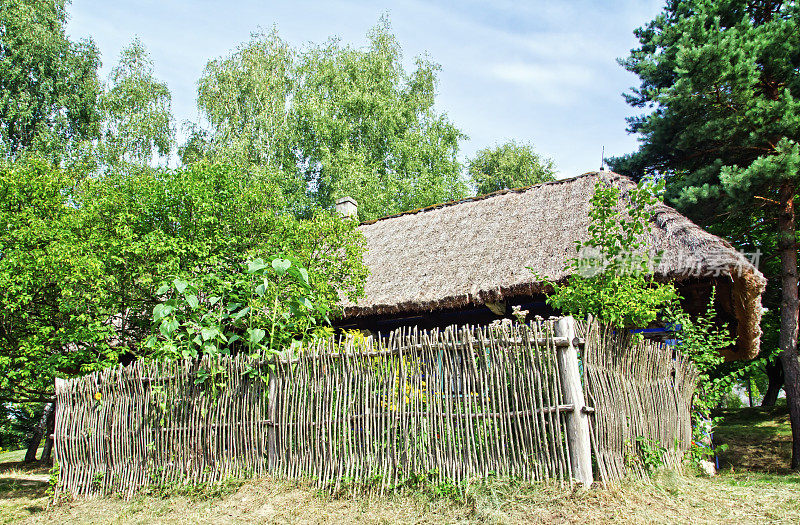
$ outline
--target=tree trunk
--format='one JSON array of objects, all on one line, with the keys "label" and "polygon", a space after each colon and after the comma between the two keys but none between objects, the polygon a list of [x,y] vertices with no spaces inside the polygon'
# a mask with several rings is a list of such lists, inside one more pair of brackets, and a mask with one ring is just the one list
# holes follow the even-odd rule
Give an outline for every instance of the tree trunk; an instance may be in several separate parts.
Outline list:
[{"label": "tree trunk", "polygon": [[25,463],[31,463],[36,461],[36,455],[39,445],[46,430],[51,413],[54,413],[54,403],[49,401],[44,407],[39,422],[34,429],[29,440],[25,458]]},{"label": "tree trunk", "polygon": [[800,361],[797,354],[798,316],[800,309],[798,294],[797,257],[794,202],[795,188],[793,183],[787,181],[782,184],[780,190],[780,198],[781,208],[779,218],[781,269],[781,314],[779,343],[780,351],[780,358],[783,368],[785,381],[784,386],[788,405],[793,439],[791,469],[800,469]]},{"label": "tree trunk", "polygon": [[783,370],[779,357],[766,362],[765,370],[768,378],[768,385],[766,391],[762,400],[761,407],[774,407],[784,383],[784,377]]},{"label": "tree trunk", "polygon": [[47,463],[51,463],[51,454],[54,442],[54,440],[52,436],[54,432],[55,418],[55,409],[50,414],[47,425],[45,438],[45,442],[40,460]]}]

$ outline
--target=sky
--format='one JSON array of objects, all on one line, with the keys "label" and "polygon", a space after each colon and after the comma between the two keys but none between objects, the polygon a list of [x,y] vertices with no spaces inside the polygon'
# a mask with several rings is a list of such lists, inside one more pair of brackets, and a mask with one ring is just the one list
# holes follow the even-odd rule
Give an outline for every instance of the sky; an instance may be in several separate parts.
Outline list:
[{"label": "sky", "polygon": [[635,113],[620,95],[637,84],[637,78],[615,62],[637,44],[632,30],[650,21],[660,11],[664,0],[578,1],[423,1],[371,2],[352,0],[299,0],[288,2],[261,0],[73,0],[67,30],[72,39],[92,37],[103,55],[101,74],[105,79],[118,60],[121,49],[138,36],[153,58],[156,77],[167,83],[173,95],[172,107],[180,133],[181,122],[202,120],[196,106],[197,83],[208,60],[229,55],[255,31],[277,27],[281,37],[295,46],[322,42],[335,35],[350,45],[365,46],[367,33],[386,12],[402,48],[408,71],[415,57],[425,53],[441,66],[436,107],[470,138],[462,143],[460,158],[464,162],[480,149],[509,141],[532,142],[537,152],[555,161],[559,179],[599,168],[603,146],[607,157],[637,150],[637,137],[627,134],[625,118]]}]

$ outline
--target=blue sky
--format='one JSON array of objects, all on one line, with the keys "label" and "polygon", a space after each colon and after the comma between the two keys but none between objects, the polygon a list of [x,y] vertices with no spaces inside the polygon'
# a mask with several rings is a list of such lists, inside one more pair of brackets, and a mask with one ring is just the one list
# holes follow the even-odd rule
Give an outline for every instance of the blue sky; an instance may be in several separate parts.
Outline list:
[{"label": "blue sky", "polygon": [[658,14],[664,0],[582,1],[433,1],[364,2],[355,0],[278,2],[263,0],[175,0],[145,1],[73,0],[68,28],[71,38],[93,37],[102,54],[104,78],[118,60],[120,50],[137,35],[150,51],[158,78],[168,83],[173,96],[173,110],[177,123],[200,118],[195,104],[197,83],[207,60],[229,54],[254,31],[276,25],[282,37],[296,46],[338,36],[348,43],[363,46],[366,34],[384,12],[388,13],[409,69],[415,56],[426,53],[442,66],[437,106],[470,138],[462,144],[461,160],[471,157],[478,149],[513,139],[533,142],[537,151],[555,160],[560,178],[599,168],[602,145],[608,157],[636,150],[636,138],[625,133],[625,118],[634,111],[624,103],[621,94],[636,83],[636,77],[623,70],[614,59],[625,56],[637,43],[631,32]]}]

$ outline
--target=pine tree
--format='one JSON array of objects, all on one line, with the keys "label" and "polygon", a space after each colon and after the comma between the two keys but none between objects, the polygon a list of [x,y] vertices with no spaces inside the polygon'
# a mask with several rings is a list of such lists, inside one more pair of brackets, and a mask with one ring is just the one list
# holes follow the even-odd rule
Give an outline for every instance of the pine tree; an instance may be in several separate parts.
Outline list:
[{"label": "pine tree", "polygon": [[780,357],[785,373],[785,384],[793,435],[792,468],[800,468],[800,363],[797,351],[798,321],[798,289],[795,202],[800,183],[800,7],[793,1],[765,0],[669,0],[662,13],[635,33],[641,44],[620,64],[641,78],[641,86],[625,96],[629,104],[639,109],[653,109],[647,115],[629,118],[629,131],[642,135],[640,151],[612,162],[616,170],[640,175],[649,172],[666,178],[669,200],[696,221],[706,224],[741,215],[746,218],[756,209],[774,224],[780,259]]}]

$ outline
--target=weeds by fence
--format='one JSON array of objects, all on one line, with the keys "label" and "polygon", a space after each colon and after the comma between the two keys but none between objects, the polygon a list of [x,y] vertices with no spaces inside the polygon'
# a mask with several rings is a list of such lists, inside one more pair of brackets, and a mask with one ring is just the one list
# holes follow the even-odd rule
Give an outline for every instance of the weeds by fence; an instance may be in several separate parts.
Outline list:
[{"label": "weeds by fence", "polygon": [[[384,338],[326,340],[297,354],[267,364],[243,356],[190,362],[136,363],[57,383],[56,458],[60,466],[60,490],[83,495],[121,491],[128,495],[148,484],[213,482],[228,477],[269,473],[290,478],[311,477],[321,486],[336,488],[343,482],[362,489],[383,490],[412,481],[459,482],[478,476],[514,477],[526,480],[591,481],[589,446],[576,435],[592,419],[593,446],[602,480],[612,480],[625,473],[627,439],[643,436],[684,447],[687,393],[668,397],[664,389],[681,389],[692,382],[683,364],[672,368],[671,384],[663,374],[670,359],[649,357],[662,347],[617,340],[593,325],[581,326],[587,337],[584,365],[586,396],[597,411],[584,407],[577,353],[572,364],[565,351],[575,351],[574,331],[568,338],[556,333],[553,320],[524,325],[449,328],[441,331],[396,330]],[[633,348],[630,358],[608,357],[627,350]]]},{"label": "weeds by fence", "polygon": [[531,479],[570,479],[564,412],[568,410],[561,393],[555,343],[551,323],[529,327],[513,326],[500,331],[486,328],[466,328],[427,332],[400,330],[392,333],[385,345],[357,352],[346,346],[341,352],[329,341],[296,361],[280,365],[276,399],[277,415],[277,471],[288,477],[312,476],[325,486],[346,480],[388,488],[418,476],[457,482],[473,477],[493,474]]}]

